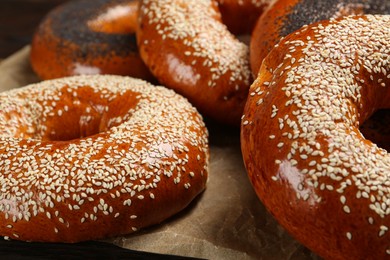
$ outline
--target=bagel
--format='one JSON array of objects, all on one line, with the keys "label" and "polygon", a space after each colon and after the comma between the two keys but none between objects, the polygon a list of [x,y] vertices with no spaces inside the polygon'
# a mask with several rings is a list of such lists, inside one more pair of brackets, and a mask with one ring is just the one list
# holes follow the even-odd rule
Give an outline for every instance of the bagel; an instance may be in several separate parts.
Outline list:
[{"label": "bagel", "polygon": [[390,14],[390,1],[386,0],[328,0],[324,1],[302,0],[276,0],[272,6],[267,9],[257,22],[253,31],[250,43],[250,62],[252,74],[256,77],[263,60],[273,47],[282,38],[304,26],[312,23],[348,15],[377,14]]},{"label": "bagel", "polygon": [[249,48],[234,37],[222,22],[217,2],[213,0],[140,0],[139,19],[137,33],[137,41],[141,57],[152,73],[160,83],[176,91],[186,97],[204,115],[223,123],[239,125],[240,120],[250,84],[252,80],[249,65]]},{"label": "bagel", "polygon": [[366,15],[321,22],[307,26],[284,38],[265,58],[257,78],[251,87],[241,126],[241,144],[244,161],[251,182],[259,198],[283,227],[306,246],[326,259],[388,259],[390,254],[390,154],[365,138],[359,130],[359,126],[377,110],[390,108],[390,15]]},{"label": "bagel", "polygon": [[85,75],[46,81],[6,92],[0,93],[0,180],[1,184],[0,203],[0,235],[7,239],[49,242],[74,242],[99,239],[127,234],[148,226],[159,223],[186,207],[194,198],[204,190],[208,174],[208,147],[207,132],[201,117],[188,101],[171,90],[153,86],[142,80],[119,76]]},{"label": "bagel", "polygon": [[99,0],[95,1],[83,0],[76,0],[63,4],[51,11],[42,21],[34,34],[32,39],[30,60],[33,69],[41,79],[50,79],[83,74],[105,74],[126,75],[152,81],[154,79],[139,56],[135,35],[138,6],[138,0]]}]

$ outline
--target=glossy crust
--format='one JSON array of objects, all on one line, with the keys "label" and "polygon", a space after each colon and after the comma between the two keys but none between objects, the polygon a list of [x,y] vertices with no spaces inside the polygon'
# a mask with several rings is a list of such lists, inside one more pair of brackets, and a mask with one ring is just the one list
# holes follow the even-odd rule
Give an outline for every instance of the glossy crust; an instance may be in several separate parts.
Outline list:
[{"label": "glossy crust", "polygon": [[236,39],[221,21],[221,16],[216,1],[208,0],[142,0],[140,6],[137,39],[140,52],[142,58],[159,82],[185,96],[195,105],[203,115],[208,116],[221,122],[238,125],[240,120],[251,80],[251,75],[249,67],[249,50],[247,46]]},{"label": "glossy crust", "polygon": [[347,15],[372,14],[390,14],[390,1],[386,0],[323,0],[319,1],[309,0],[276,0],[271,7],[267,9],[257,22],[252,34],[250,45],[250,61],[252,73],[256,77],[263,60],[273,47],[282,38],[306,25],[323,20],[327,20],[331,18],[335,18]]},{"label": "glossy crust", "polygon": [[273,0],[217,0],[219,9],[221,12],[223,23],[228,27],[230,32],[234,34],[251,34],[256,22],[260,16]]},{"label": "glossy crust", "polygon": [[264,61],[258,77],[250,89],[250,93],[243,117],[241,131],[242,152],[248,174],[256,192],[267,208],[288,231],[309,248],[328,259],[384,259],[390,257],[390,155],[362,136],[358,128],[376,109],[390,108],[389,76],[390,72],[390,16],[363,16],[345,18],[338,21],[326,21],[306,27],[286,37],[271,52]]},{"label": "glossy crust", "polygon": [[201,117],[186,99],[165,88],[153,86],[144,81],[117,76],[104,76],[94,75],[73,77],[47,81],[0,94],[0,181],[2,191],[0,195],[0,235],[12,239],[29,241],[70,242],[98,239],[131,233],[141,228],[161,222],[186,207],[205,187],[208,174],[208,147],[207,132]]},{"label": "glossy crust", "polygon": [[99,0],[95,1],[81,0],[68,2],[54,9],[44,18],[33,36],[30,59],[32,67],[39,77],[43,79],[50,79],[73,75],[88,74],[103,74],[126,75],[153,81],[153,77],[139,56],[135,35],[138,7],[138,0]]}]

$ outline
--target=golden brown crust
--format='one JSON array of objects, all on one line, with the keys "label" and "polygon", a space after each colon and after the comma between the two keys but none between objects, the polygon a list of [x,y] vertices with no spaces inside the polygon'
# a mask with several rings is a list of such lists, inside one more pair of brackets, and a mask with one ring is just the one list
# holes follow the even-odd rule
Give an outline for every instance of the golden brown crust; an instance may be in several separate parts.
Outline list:
[{"label": "golden brown crust", "polygon": [[332,0],[322,1],[300,0],[276,0],[264,13],[257,22],[252,34],[250,46],[250,62],[252,74],[256,77],[263,60],[273,47],[276,44],[284,37],[305,25],[320,21],[349,15],[370,14],[390,14],[390,2],[383,0]]},{"label": "golden brown crust", "polygon": [[325,258],[334,259],[384,259],[390,255],[390,199],[390,157],[388,153],[363,137],[358,128],[376,109],[389,108],[390,42],[390,16],[363,16],[323,22],[305,27],[282,40],[264,60],[257,79],[251,87],[242,122],[241,135],[243,157],[251,181],[258,196],[281,224],[302,243]]},{"label": "golden brown crust", "polygon": [[233,124],[238,124],[241,116],[251,79],[249,67],[249,51],[247,46],[236,39],[221,22],[221,17],[215,1],[205,0],[179,0],[169,1],[145,0],[141,1],[137,34],[137,39],[140,52],[142,58],[159,82],[185,96],[196,106],[203,115],[211,117],[221,122]]},{"label": "golden brown crust", "polygon": [[44,19],[39,26],[33,37],[30,58],[32,67],[39,77],[43,79],[49,79],[82,74],[103,74],[126,75],[153,81],[153,77],[139,56],[136,44],[135,35],[138,1],[130,0],[108,0],[91,1],[79,0],[64,4],[51,11]]},{"label": "golden brown crust", "polygon": [[0,94],[0,181],[2,191],[0,195],[0,235],[12,239],[30,241],[71,242],[104,238],[131,233],[141,228],[159,223],[186,207],[196,196],[204,190],[208,174],[208,149],[207,132],[201,117],[186,99],[165,88],[152,86],[144,81],[116,76],[80,76],[44,82]]}]

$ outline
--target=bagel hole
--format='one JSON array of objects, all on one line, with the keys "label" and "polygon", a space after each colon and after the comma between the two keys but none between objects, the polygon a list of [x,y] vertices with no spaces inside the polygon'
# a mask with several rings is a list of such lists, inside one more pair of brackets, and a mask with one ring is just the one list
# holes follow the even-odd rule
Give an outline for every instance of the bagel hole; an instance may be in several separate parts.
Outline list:
[{"label": "bagel hole", "polygon": [[370,117],[361,125],[360,130],[364,137],[374,143],[379,147],[385,149],[388,153],[390,150],[390,109],[383,109],[377,111]]},{"label": "bagel hole", "polygon": [[42,122],[38,123],[38,127],[43,131],[35,131],[40,135],[40,139],[50,141],[67,141],[89,137],[107,131],[113,127],[120,125],[127,117],[131,116],[130,111],[138,104],[137,100],[138,93],[128,91],[121,95],[104,96],[100,93],[89,87],[83,87],[75,91],[70,92],[68,88],[63,88],[61,98],[54,108],[52,115],[47,116]]}]

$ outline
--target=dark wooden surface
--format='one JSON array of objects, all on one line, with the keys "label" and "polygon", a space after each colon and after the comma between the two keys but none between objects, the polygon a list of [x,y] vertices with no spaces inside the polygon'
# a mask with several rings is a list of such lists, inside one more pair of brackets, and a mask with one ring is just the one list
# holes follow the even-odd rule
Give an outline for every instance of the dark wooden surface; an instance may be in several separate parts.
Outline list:
[{"label": "dark wooden surface", "polygon": [[129,259],[134,260],[199,260],[195,258],[168,255],[156,254],[152,253],[123,249],[107,243],[101,242],[86,242],[74,244],[57,244],[35,243],[31,243],[15,241],[5,241],[0,239],[0,259],[5,260],[67,260],[103,259],[106,260],[125,260]]},{"label": "dark wooden surface", "polygon": [[46,13],[56,6],[67,1],[68,0],[0,0],[0,59],[4,59],[24,46],[30,43],[33,32]]}]

